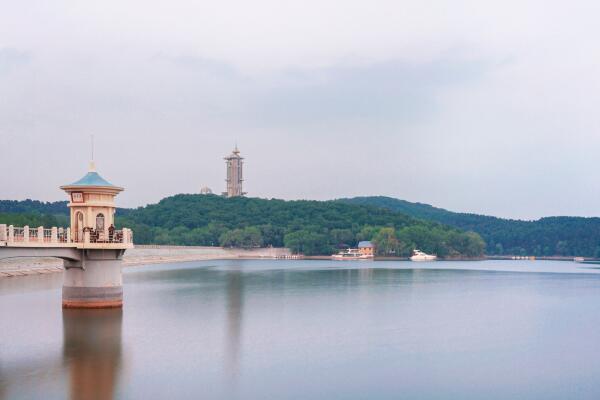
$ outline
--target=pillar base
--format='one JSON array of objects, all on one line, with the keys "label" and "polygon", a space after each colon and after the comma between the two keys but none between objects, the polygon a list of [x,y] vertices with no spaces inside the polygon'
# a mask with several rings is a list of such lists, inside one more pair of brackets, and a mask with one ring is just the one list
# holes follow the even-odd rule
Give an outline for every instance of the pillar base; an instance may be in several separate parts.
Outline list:
[{"label": "pillar base", "polygon": [[123,304],[122,299],[121,301],[107,302],[87,302],[65,301],[63,299],[62,307],[65,309],[101,309],[118,308],[122,308]]},{"label": "pillar base", "polygon": [[80,264],[71,265],[65,270],[63,287],[62,292],[63,308],[79,308],[83,309],[106,308],[121,308],[123,303],[123,295],[121,262],[122,250],[107,250],[87,249],[82,252]]},{"label": "pillar base", "polygon": [[123,291],[122,286],[102,287],[77,287],[63,286],[62,296],[63,298],[62,304],[63,308],[121,308],[123,304]]}]

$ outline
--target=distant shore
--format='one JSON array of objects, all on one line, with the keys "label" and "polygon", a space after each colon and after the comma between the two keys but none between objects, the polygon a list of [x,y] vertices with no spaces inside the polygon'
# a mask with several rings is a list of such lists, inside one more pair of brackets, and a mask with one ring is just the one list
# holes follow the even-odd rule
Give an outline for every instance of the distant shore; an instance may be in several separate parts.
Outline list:
[{"label": "distant shore", "polygon": [[[174,246],[152,245],[137,245],[134,249],[128,250],[123,259],[123,265],[127,267],[143,265],[197,261],[235,259],[290,259],[291,253],[287,248],[274,248],[242,249],[202,246]],[[55,258],[15,258],[0,260],[0,278],[54,273],[63,271],[63,261]],[[493,260],[513,260],[518,256],[486,256],[473,258],[457,257],[440,259],[440,261],[470,261]],[[519,258],[523,260],[572,261],[574,257],[556,256],[540,257]],[[373,261],[409,261],[408,257],[375,257]],[[330,260],[331,256],[307,256],[300,258],[306,260]]]}]

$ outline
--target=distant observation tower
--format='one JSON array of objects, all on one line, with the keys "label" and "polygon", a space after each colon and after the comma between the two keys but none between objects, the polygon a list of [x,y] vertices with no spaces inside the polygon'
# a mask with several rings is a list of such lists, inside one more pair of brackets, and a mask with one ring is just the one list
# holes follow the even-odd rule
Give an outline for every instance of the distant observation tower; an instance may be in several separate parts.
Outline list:
[{"label": "distant observation tower", "polygon": [[227,191],[222,193],[224,196],[231,197],[235,197],[242,196],[246,194],[243,190],[242,186],[243,182],[243,162],[244,158],[240,156],[240,152],[236,145],[231,155],[224,158],[226,162],[227,170],[227,176],[226,180],[227,186]]}]

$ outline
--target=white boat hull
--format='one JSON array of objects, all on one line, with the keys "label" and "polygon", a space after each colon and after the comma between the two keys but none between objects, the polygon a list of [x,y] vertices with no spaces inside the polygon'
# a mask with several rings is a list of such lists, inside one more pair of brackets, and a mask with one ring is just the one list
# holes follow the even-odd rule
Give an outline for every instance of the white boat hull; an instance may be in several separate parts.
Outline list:
[{"label": "white boat hull", "polygon": [[374,258],[371,256],[346,256],[334,255],[330,257],[332,258],[332,260],[342,261],[346,261],[365,260],[370,260]]},{"label": "white boat hull", "polygon": [[419,262],[434,261],[437,259],[437,256],[428,254],[416,249],[413,252],[413,254],[410,258],[411,261]]},{"label": "white boat hull", "polygon": [[425,256],[427,257],[419,256],[413,256],[409,258],[411,259],[409,260],[416,262],[421,262],[436,261],[438,257],[434,256]]}]

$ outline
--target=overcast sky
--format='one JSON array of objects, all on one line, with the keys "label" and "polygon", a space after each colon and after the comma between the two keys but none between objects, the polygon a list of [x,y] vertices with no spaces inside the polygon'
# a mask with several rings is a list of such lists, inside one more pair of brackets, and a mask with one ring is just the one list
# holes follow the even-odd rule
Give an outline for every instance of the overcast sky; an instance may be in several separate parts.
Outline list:
[{"label": "overcast sky", "polygon": [[0,199],[65,200],[58,187],[84,176],[90,156],[90,134],[95,135],[97,170],[110,181],[127,189],[118,199],[121,206],[143,205],[177,193],[193,193],[208,185],[216,192],[224,191],[224,159],[236,142],[246,160],[245,187],[250,196],[291,199],[327,199],[363,195],[386,195],[454,210],[528,219],[551,215],[600,216],[600,23],[600,1],[483,1],[479,0],[425,1],[280,0],[243,2],[231,1],[18,1],[0,0]]}]

